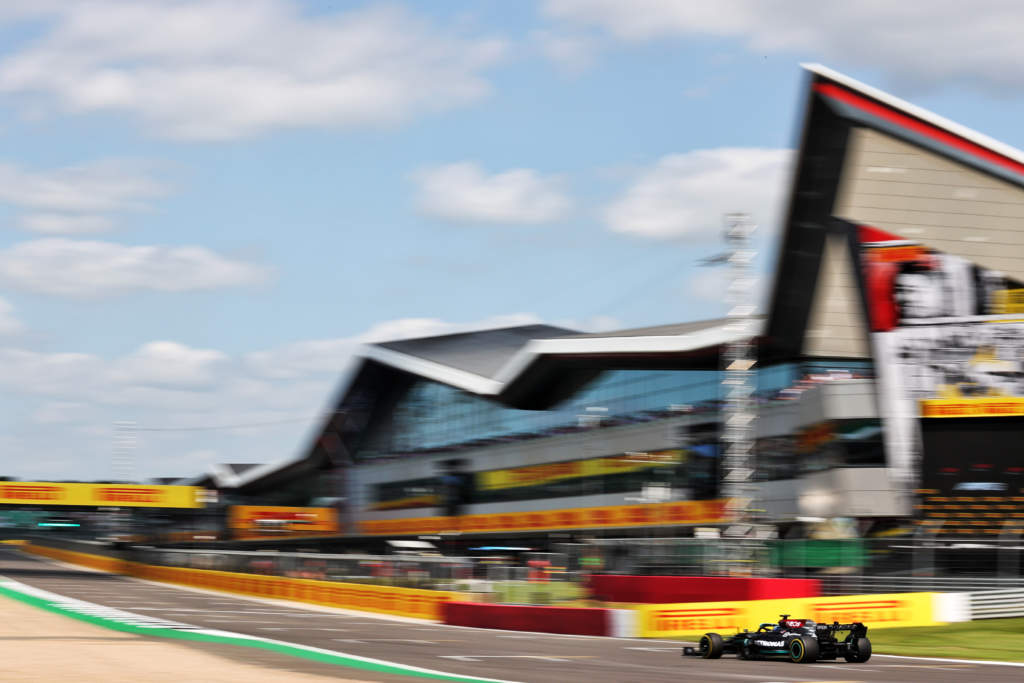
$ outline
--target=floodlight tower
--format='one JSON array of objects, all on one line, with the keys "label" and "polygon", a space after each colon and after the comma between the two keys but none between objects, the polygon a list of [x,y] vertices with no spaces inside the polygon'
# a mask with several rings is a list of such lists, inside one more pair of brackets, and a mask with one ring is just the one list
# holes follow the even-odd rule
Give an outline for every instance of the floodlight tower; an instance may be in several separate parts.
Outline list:
[{"label": "floodlight tower", "polygon": [[751,248],[751,238],[756,228],[746,213],[732,213],[725,216],[724,235],[727,251],[703,260],[702,265],[730,265],[730,280],[726,292],[726,301],[729,306],[726,328],[732,341],[724,345],[721,356],[723,409],[722,414],[722,495],[726,500],[726,517],[729,524],[725,531],[725,565],[728,573],[750,573],[756,560],[758,531],[756,527],[755,499],[756,495],[754,449],[756,434],[757,407],[754,395],[756,388],[756,350],[753,340],[755,333],[756,288],[752,272],[756,251]]},{"label": "floodlight tower", "polygon": [[756,227],[745,213],[726,214],[724,236],[729,250],[730,280],[726,295],[729,306],[727,329],[733,339],[724,347],[722,355],[723,373],[722,384],[724,400],[722,439],[724,450],[722,460],[722,493],[726,499],[731,535],[749,535],[754,520],[753,502],[756,495],[754,449],[757,408],[754,398],[756,387],[756,350],[753,342],[754,330],[753,314],[756,309],[756,295],[752,270],[756,252],[749,246]]}]

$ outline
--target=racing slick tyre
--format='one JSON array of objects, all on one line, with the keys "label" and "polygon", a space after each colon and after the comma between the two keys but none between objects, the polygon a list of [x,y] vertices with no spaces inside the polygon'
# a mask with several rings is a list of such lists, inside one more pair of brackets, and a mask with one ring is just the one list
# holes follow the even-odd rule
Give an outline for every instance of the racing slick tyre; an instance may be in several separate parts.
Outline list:
[{"label": "racing slick tyre", "polygon": [[699,652],[702,657],[708,659],[716,659],[721,657],[724,651],[724,646],[723,641],[720,635],[716,633],[707,633],[699,640]]},{"label": "racing slick tyre", "polygon": [[870,641],[866,638],[861,637],[849,642],[844,657],[847,662],[856,663],[863,663],[870,659],[872,652]]},{"label": "racing slick tyre", "polygon": [[790,641],[788,648],[791,661],[795,663],[809,663],[817,660],[819,652],[818,642],[813,638],[806,636],[797,636]]}]

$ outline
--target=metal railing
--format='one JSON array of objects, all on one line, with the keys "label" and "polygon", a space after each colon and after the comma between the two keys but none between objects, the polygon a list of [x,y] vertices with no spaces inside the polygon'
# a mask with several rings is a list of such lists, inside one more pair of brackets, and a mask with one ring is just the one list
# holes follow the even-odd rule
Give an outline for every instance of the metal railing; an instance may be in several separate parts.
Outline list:
[{"label": "metal railing", "polygon": [[1014,617],[1024,616],[1024,587],[1014,589],[1002,590],[974,591],[969,594],[970,620],[980,619]]}]

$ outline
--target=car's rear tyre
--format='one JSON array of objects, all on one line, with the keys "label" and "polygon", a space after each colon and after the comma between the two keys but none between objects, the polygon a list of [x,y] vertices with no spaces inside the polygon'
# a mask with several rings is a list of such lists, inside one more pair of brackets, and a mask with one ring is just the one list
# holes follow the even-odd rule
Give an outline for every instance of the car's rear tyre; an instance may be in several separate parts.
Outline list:
[{"label": "car's rear tyre", "polygon": [[862,663],[868,661],[872,653],[871,644],[868,638],[861,637],[853,640],[848,643],[846,652],[843,654],[847,662],[856,663]]},{"label": "car's rear tyre", "polygon": [[716,659],[721,657],[724,651],[724,644],[720,635],[716,633],[707,633],[699,640],[699,652],[702,657],[708,659]]},{"label": "car's rear tyre", "polygon": [[798,663],[809,663],[817,660],[819,652],[818,644],[816,640],[807,636],[798,636],[791,640],[788,648],[791,661]]}]

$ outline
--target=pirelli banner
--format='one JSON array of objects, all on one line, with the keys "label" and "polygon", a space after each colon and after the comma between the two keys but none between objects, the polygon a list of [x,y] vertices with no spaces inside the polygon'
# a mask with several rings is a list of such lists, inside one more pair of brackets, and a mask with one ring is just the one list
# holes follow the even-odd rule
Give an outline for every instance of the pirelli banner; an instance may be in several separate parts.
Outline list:
[{"label": "pirelli banner", "polygon": [[238,538],[254,538],[272,536],[280,533],[307,534],[311,535],[337,533],[339,529],[337,512],[334,508],[314,507],[248,506],[230,506],[228,524]]},{"label": "pirelli banner", "polygon": [[786,613],[824,623],[838,622],[842,623],[863,622],[871,629],[892,627],[930,626],[937,623],[933,607],[934,593],[900,593],[888,594],[726,602],[646,605],[637,608],[637,636],[657,638],[687,636],[708,632],[729,633],[749,629],[754,630],[762,623],[776,622],[781,614]]},{"label": "pirelli banner", "polygon": [[455,518],[439,517],[406,518],[387,520],[365,520],[359,523],[362,533],[373,535],[405,535],[457,531],[468,533],[535,531],[570,529],[615,528],[719,523],[726,521],[723,499],[649,504],[559,509],[523,512],[472,514]]},{"label": "pirelli banner", "polygon": [[685,453],[680,450],[667,450],[669,451],[628,453],[619,455],[480,472],[477,476],[480,488],[484,491],[491,491],[510,488],[536,486],[571,479],[614,475],[648,470],[669,465],[677,465],[685,461]]},{"label": "pirelli banner", "polygon": [[934,399],[920,400],[921,416],[925,418],[982,417],[1024,416],[1024,398],[1012,397],[985,397],[981,398]]},{"label": "pirelli banner", "polygon": [[98,484],[43,482],[0,482],[0,505],[29,505],[50,506],[55,505],[165,508],[198,508],[202,506],[199,496],[202,488],[189,486]]}]

